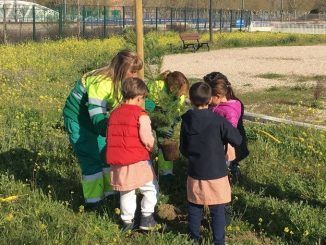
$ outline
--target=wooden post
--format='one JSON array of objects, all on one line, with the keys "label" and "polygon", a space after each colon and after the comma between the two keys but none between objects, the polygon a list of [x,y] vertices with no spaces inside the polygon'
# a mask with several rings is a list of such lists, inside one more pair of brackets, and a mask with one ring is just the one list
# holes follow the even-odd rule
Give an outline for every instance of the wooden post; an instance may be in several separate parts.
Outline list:
[{"label": "wooden post", "polygon": [[[142,0],[135,0],[136,19],[136,26],[137,44],[137,53],[138,55],[142,60],[144,63],[144,56],[143,37],[143,17]],[[144,79],[144,67],[143,69],[139,71],[138,76],[139,74],[139,78]]]}]

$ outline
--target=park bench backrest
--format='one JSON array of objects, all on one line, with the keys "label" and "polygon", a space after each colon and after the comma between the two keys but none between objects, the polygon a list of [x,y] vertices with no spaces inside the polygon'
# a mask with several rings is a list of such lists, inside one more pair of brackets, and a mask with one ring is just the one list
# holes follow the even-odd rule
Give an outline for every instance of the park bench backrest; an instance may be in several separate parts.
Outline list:
[{"label": "park bench backrest", "polygon": [[184,33],[180,34],[180,37],[182,41],[186,41],[197,40],[197,42],[200,38],[199,34],[197,33]]}]

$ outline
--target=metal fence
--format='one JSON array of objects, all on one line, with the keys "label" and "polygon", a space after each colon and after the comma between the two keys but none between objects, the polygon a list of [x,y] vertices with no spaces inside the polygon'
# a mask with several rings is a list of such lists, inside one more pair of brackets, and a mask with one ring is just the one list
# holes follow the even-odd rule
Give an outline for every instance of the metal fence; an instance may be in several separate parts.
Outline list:
[{"label": "metal fence", "polygon": [[250,24],[249,31],[260,31],[279,32],[290,33],[313,34],[326,34],[326,13],[319,13],[315,14],[307,12],[290,12],[276,11],[272,12],[262,11],[252,12],[252,20]]},{"label": "metal fence", "polygon": [[[84,38],[91,38],[106,37],[113,34],[121,33],[124,29],[135,25],[135,20],[134,7],[130,6],[117,6],[113,7],[105,6],[94,6],[58,5],[50,9],[31,4],[28,6],[19,6],[0,5],[0,40],[3,42],[18,42],[30,40],[38,41],[46,39],[57,39],[72,36],[76,36]],[[183,31],[192,29],[198,31],[209,30],[209,9],[183,8],[143,8],[144,28],[145,31],[151,30],[164,31],[168,30]],[[294,13],[279,11],[272,12],[264,11],[232,10],[212,9],[212,27],[214,31],[221,31],[248,30],[255,25],[263,24],[268,25],[273,21],[287,22],[303,18],[313,20],[318,17],[318,20],[326,20],[325,15],[311,16],[306,13]]]},{"label": "metal fence", "polygon": [[[113,7],[103,6],[78,6],[72,5],[66,6],[60,5],[52,8],[51,15],[43,9],[39,9],[35,6],[31,6],[29,9],[10,6],[0,5],[0,28],[3,30],[0,34],[1,41],[6,42],[18,42],[30,40],[58,39],[63,37],[76,36],[85,38],[106,37],[112,34],[121,33],[124,29],[135,25],[135,19],[134,8],[130,6]],[[209,29],[209,13],[208,9],[178,8],[144,8],[143,13],[145,31],[151,30],[164,31],[168,30],[183,31],[191,29],[199,31]],[[214,30],[225,31],[231,31],[235,29],[243,29],[248,28],[251,20],[251,12],[246,10],[222,10],[214,9],[212,12],[212,24]]]}]

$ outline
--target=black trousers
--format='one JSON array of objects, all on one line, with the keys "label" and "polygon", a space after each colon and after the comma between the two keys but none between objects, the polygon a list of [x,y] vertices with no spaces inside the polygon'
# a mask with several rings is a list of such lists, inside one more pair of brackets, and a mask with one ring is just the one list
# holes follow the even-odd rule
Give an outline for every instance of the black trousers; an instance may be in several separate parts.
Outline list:
[{"label": "black trousers", "polygon": [[[226,223],[225,208],[225,204],[220,204],[218,205],[210,205],[209,207],[212,220],[211,226],[213,233],[213,239],[214,245],[225,245],[225,229]],[[189,202],[188,211],[188,224],[189,234],[192,239],[199,241],[201,236],[200,235],[200,227],[202,219],[203,213],[203,205],[194,204]]]}]

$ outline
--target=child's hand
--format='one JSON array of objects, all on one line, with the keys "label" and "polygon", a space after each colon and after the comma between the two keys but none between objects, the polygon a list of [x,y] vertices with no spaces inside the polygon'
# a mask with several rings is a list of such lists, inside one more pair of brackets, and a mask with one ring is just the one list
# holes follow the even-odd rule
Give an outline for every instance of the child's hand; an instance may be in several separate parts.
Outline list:
[{"label": "child's hand", "polygon": [[225,156],[227,161],[231,161],[235,160],[236,156],[235,152],[235,148],[233,147],[229,144],[228,143],[227,148],[226,156]]},{"label": "child's hand", "polygon": [[154,145],[146,144],[145,147],[149,152],[152,152],[154,148]]}]

